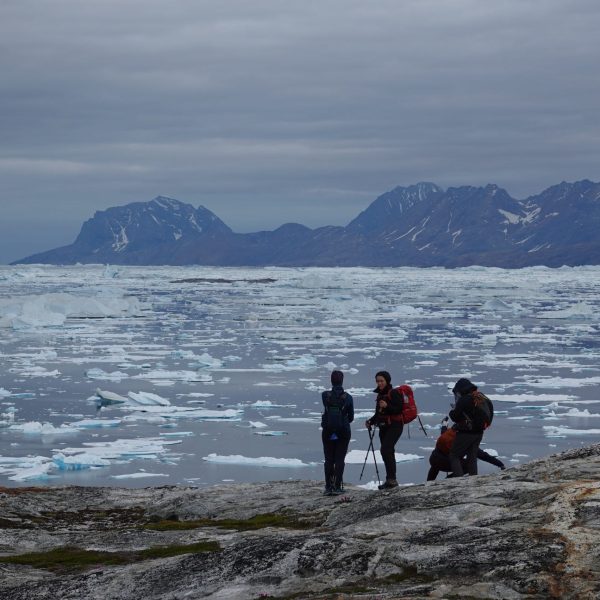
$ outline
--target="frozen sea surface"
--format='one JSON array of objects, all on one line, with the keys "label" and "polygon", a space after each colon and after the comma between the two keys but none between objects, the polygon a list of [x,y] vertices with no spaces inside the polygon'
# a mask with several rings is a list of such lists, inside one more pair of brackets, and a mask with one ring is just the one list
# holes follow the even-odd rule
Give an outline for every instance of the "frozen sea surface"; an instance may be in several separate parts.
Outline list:
[{"label": "frozen sea surface", "polygon": [[[497,415],[485,438],[485,448],[497,453],[508,466],[597,440],[600,436],[600,267],[506,270],[476,267],[460,269],[323,269],[167,267],[43,266],[0,267],[0,485],[67,484],[143,486],[154,484],[212,485],[224,481],[260,481],[289,478],[321,479],[320,391],[328,387],[330,370],[340,367],[346,374],[346,387],[354,395],[356,414],[345,481],[357,484],[369,441],[363,422],[373,411],[374,372],[389,369],[395,384],[412,384],[429,438],[412,425],[397,444],[398,478],[404,485],[425,480],[428,457],[451,399],[449,390],[458,377],[469,377],[495,401]],[[369,457],[361,484],[373,487],[374,469]],[[481,473],[495,468],[481,463]]]}]

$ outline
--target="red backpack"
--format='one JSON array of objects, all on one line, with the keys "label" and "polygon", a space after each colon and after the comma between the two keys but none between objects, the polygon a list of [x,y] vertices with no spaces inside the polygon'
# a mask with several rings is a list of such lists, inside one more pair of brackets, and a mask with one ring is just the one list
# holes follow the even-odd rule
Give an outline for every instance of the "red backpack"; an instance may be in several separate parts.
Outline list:
[{"label": "red backpack", "polygon": [[418,417],[418,412],[414,397],[413,389],[410,386],[405,384],[390,390],[387,396],[391,399],[391,392],[395,389],[402,399],[403,403],[402,413],[398,415],[390,415],[391,420],[401,420],[403,424],[408,424]]}]

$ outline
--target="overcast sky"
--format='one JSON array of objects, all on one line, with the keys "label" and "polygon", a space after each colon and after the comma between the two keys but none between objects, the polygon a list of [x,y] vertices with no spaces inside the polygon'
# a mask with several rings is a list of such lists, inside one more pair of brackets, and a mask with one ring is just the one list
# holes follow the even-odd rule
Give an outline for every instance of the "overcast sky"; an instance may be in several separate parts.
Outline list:
[{"label": "overcast sky", "polygon": [[497,184],[521,199],[563,180],[600,179],[600,3],[596,0],[306,0],[295,2],[280,0],[0,0],[0,263],[73,242],[83,221],[100,209],[164,195],[209,208],[236,231],[271,229],[291,220],[311,226],[346,224],[380,194],[396,186],[431,180],[441,186]]}]

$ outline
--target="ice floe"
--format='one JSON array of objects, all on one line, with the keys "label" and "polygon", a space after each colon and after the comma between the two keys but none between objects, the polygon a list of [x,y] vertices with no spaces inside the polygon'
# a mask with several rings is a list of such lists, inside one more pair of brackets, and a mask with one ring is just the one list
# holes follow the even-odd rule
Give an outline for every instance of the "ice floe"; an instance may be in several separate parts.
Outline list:
[{"label": "ice floe", "polygon": [[299,459],[291,458],[258,457],[254,458],[240,455],[219,455],[212,453],[207,456],[203,457],[203,460],[208,462],[222,464],[241,465],[263,467],[291,467],[295,468],[300,467],[309,467],[313,463],[305,463]]},{"label": "ice floe", "polygon": [[[348,464],[363,464],[367,458],[367,463],[373,462],[373,457],[371,453],[367,454],[367,450],[352,449],[346,455],[345,462]],[[407,453],[395,453],[396,462],[408,462],[423,459],[424,457],[419,455]],[[383,461],[379,449],[374,452],[379,465],[383,465]]]}]

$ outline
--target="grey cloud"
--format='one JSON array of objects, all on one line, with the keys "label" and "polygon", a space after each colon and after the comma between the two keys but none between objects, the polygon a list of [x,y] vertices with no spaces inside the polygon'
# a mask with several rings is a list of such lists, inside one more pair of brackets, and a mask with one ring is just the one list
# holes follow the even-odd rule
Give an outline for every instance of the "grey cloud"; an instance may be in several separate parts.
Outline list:
[{"label": "grey cloud", "polygon": [[270,228],[294,219],[311,226],[347,223],[377,195],[394,186],[429,180],[444,185],[498,183],[516,197],[525,197],[563,179],[598,178],[600,81],[595,74],[600,53],[596,39],[600,23],[600,5],[587,0],[508,0],[492,3],[470,0],[424,0],[363,2],[356,0],[286,3],[275,0],[182,1],[134,0],[83,2],[76,0],[5,0],[0,7],[0,176],[3,186],[0,261],[20,258],[21,252],[10,253],[11,224],[35,218],[40,232],[69,244],[81,222],[98,209],[164,194],[209,207],[237,231]]}]

